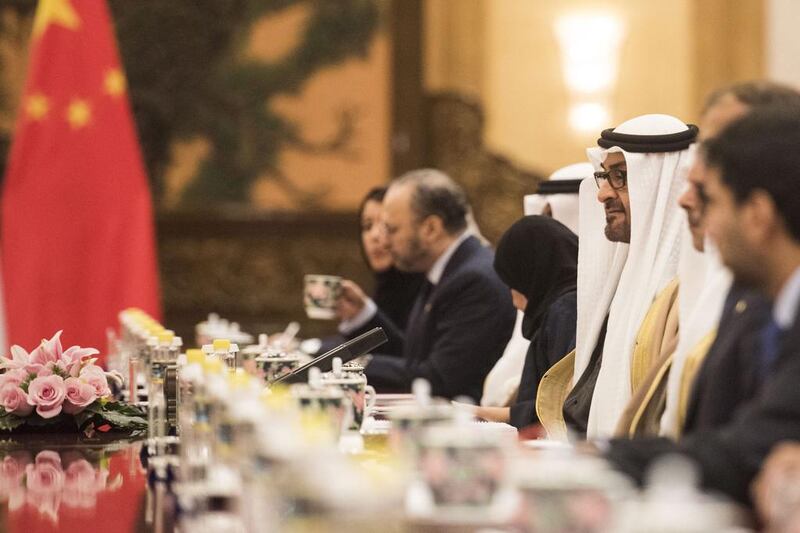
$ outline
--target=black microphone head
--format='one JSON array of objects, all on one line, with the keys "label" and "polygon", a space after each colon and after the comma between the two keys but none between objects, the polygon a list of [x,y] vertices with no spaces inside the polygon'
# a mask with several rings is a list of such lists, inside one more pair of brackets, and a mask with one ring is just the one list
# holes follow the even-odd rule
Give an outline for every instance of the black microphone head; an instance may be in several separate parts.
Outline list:
[{"label": "black microphone head", "polygon": [[306,381],[309,368],[318,367],[322,373],[331,371],[333,358],[338,357],[345,363],[366,354],[389,341],[382,327],[377,327],[326,352],[307,363],[273,381],[272,383],[297,383]]}]

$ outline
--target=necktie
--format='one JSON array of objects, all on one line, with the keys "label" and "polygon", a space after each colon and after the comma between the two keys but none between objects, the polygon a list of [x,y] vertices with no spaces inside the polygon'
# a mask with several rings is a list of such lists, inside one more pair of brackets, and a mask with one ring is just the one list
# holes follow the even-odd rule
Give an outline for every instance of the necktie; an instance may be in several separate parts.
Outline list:
[{"label": "necktie", "polygon": [[761,338],[761,352],[759,360],[759,373],[762,381],[767,377],[772,370],[779,354],[781,343],[785,330],[780,327],[774,319],[770,318],[766,325],[762,328],[760,336]]},{"label": "necktie", "polygon": [[409,327],[406,329],[410,329],[423,315],[424,309],[429,299],[434,286],[426,277],[425,281],[420,288],[419,292],[409,317],[408,323]]}]

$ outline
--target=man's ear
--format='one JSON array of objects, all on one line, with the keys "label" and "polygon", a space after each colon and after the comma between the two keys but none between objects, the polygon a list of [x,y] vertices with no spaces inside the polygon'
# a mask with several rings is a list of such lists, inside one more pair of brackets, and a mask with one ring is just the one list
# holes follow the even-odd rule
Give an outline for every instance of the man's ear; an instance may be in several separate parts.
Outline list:
[{"label": "man's ear", "polygon": [[421,236],[425,241],[430,242],[437,240],[441,235],[444,230],[442,219],[438,216],[434,215],[430,215],[421,222],[420,227]]},{"label": "man's ear", "polygon": [[751,193],[747,200],[743,204],[740,210],[743,231],[747,232],[757,242],[763,243],[774,237],[777,233],[786,231],[785,224],[772,197],[765,191],[757,189]]}]

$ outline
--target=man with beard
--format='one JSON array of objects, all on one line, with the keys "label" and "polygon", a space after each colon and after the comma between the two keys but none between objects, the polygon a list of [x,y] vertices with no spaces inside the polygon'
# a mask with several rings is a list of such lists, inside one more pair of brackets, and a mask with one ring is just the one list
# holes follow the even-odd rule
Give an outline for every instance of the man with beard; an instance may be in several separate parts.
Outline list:
[{"label": "man with beard", "polygon": [[676,203],[688,159],[688,148],[695,140],[697,128],[668,115],[644,115],[602,132],[597,148],[588,149],[588,155],[596,171],[593,180],[585,180],[580,191],[577,342],[575,352],[555,365],[543,378],[537,398],[537,413],[551,438],[565,438],[568,430],[579,437],[611,436],[628,401],[637,388],[639,378],[662,349],[660,345],[674,338],[675,328],[671,323],[677,286],[675,278],[682,220]]},{"label": "man with beard", "polygon": [[754,395],[733,408],[729,421],[714,428],[697,429],[676,443],[662,439],[659,446],[641,446],[636,442],[612,441],[606,455],[619,468],[640,481],[651,462],[664,454],[677,452],[689,456],[699,464],[704,487],[723,492],[743,503],[749,503],[749,485],[767,454],[779,441],[800,439],[800,325],[797,312],[800,299],[800,174],[800,108],[793,106],[767,106],[756,109],[733,123],[705,144],[705,170],[703,180],[706,228],[724,263],[733,272],[735,283],[763,291],[773,303],[770,318],[760,333],[760,349],[750,354],[758,385]]},{"label": "man with beard", "polygon": [[430,168],[407,173],[392,183],[384,199],[383,212],[390,252],[396,267],[404,271],[426,273],[426,281],[411,312],[405,332],[400,332],[384,319],[381,312],[358,295],[349,293],[342,296],[353,300],[352,305],[363,309],[353,322],[360,323],[361,330],[382,325],[393,344],[400,347],[401,357],[375,355],[366,370],[369,381],[380,391],[408,391],[414,378],[423,378],[429,381],[434,395],[450,398],[467,395],[476,402],[480,399],[484,379],[502,353],[513,329],[515,314],[508,290],[493,270],[493,253],[467,230],[469,206],[463,190],[444,173]]}]

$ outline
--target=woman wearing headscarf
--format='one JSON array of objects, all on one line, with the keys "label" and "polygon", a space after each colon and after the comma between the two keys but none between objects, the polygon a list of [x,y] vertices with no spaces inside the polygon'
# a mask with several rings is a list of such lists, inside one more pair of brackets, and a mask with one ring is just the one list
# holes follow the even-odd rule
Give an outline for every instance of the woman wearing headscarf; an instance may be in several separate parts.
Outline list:
[{"label": "woman wearing headscarf", "polygon": [[576,235],[560,222],[545,216],[531,215],[518,220],[501,237],[495,253],[494,268],[501,279],[510,288],[514,305],[524,313],[522,328],[523,336],[531,340],[526,357],[517,398],[510,407],[478,407],[475,412],[485,419],[508,422],[520,429],[536,422],[535,401],[539,382],[546,371],[575,347],[577,264],[578,242]]},{"label": "woman wearing headscarf", "polygon": [[[549,176],[547,180],[540,182],[536,193],[524,196],[523,205],[525,215],[544,215],[549,216],[562,223],[574,233],[578,232],[578,195],[580,184],[584,179],[593,175],[594,167],[588,162],[570,164],[557,170]],[[516,396],[519,388],[521,375],[530,341],[521,335],[523,312],[519,310],[513,333],[501,357],[496,363],[485,379],[480,405],[485,406],[508,407]]]}]

